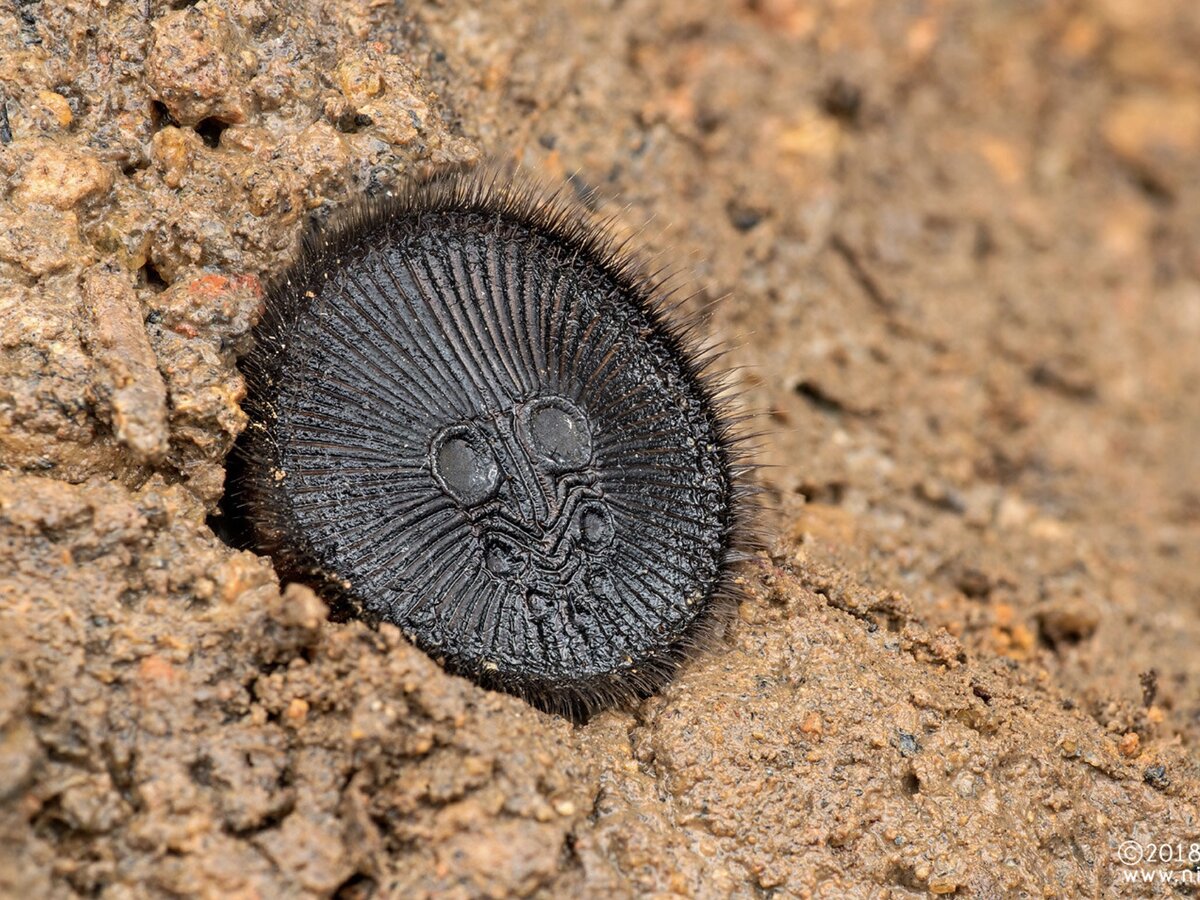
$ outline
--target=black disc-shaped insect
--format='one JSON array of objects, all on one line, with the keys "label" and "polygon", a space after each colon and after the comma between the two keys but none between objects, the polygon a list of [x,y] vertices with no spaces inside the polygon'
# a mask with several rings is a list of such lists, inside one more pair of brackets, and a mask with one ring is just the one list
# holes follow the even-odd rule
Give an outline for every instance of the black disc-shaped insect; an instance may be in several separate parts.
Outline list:
[{"label": "black disc-shaped insect", "polygon": [[241,441],[242,461],[234,490],[262,548],[272,555],[282,576],[312,583],[349,614],[393,623],[450,670],[552,709],[579,714],[653,689],[667,679],[723,603],[740,520],[737,444],[700,361],[661,311],[660,287],[567,203],[538,200],[532,192],[455,177],[412,189],[397,199],[367,202],[341,225],[309,239],[295,267],[274,291],[253,352],[244,360],[251,422]]}]

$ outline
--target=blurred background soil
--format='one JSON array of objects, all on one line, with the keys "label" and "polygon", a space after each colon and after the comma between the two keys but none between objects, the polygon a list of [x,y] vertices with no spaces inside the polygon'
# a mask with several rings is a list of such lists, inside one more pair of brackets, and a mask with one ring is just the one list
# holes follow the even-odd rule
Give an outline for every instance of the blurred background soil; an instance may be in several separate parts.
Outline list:
[{"label": "blurred background soil", "polygon": [[[352,0],[105,3],[0,0],[0,895],[28,897],[419,897],[424,896],[955,897],[1172,895],[1172,887],[1124,883],[1120,842],[1200,845],[1200,17],[1188,0],[810,0],[410,3]],[[269,279],[287,263],[302,232],[362,193],[490,158],[519,163],[550,186],[563,186],[697,294],[686,306],[714,341],[729,343],[744,407],[761,413],[768,550],[740,573],[747,597],[728,633],[659,696],[578,727],[445,675],[393,629],[331,623],[311,590],[278,584],[268,561],[222,544],[209,525],[223,490],[225,457],[244,423],[237,365]]]}]

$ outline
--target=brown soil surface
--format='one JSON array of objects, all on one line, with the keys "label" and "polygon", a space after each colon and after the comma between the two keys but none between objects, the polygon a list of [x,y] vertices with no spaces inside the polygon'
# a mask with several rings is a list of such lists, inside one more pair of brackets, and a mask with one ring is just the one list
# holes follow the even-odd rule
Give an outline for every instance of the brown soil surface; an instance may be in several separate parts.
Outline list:
[{"label": "brown soil surface", "polygon": [[[1188,890],[1123,883],[1120,843],[1200,845],[1200,20],[1189,0],[795,0],[393,4],[376,0],[165,3],[0,0],[0,895],[19,897],[697,897],[1136,896]],[[762,411],[769,550],[741,571],[746,595],[737,621],[660,696],[579,727],[446,675],[392,629],[333,622],[310,589],[279,585],[267,559],[226,547],[211,529],[229,448],[244,424],[236,362],[262,304],[262,285],[288,261],[302,232],[360,193],[491,157],[517,161],[551,186],[568,183],[586,206],[699,291],[688,307],[714,341],[731,342],[743,406]]]}]

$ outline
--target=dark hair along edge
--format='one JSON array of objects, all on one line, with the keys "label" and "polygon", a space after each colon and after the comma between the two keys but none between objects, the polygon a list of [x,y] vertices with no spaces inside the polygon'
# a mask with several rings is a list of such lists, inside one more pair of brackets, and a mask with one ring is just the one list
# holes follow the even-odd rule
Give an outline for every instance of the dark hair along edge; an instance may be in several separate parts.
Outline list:
[{"label": "dark hair along edge", "polygon": [[433,650],[430,654],[448,669],[487,688],[513,694],[541,709],[580,721],[605,708],[626,705],[655,693],[671,680],[686,660],[713,647],[737,607],[741,593],[734,568],[765,545],[758,527],[760,490],[752,482],[757,435],[746,428],[753,416],[735,411],[731,371],[718,366],[726,352],[720,348],[700,349],[700,321],[683,322],[681,309],[691,296],[676,299],[675,277],[649,272],[627,242],[618,243],[607,223],[596,224],[591,213],[559,191],[546,193],[526,174],[510,178],[492,168],[479,173],[451,174],[409,184],[390,195],[361,200],[340,213],[325,228],[308,232],[293,266],[269,286],[266,312],[254,330],[255,346],[239,363],[248,388],[243,406],[251,422],[238,441],[231,467],[225,510],[248,525],[256,549],[273,557],[280,579],[306,583],[330,602],[335,617],[380,621],[338,574],[307,563],[318,556],[280,491],[280,451],[267,424],[273,420],[275,387],[288,360],[290,332],[316,294],[317,282],[329,268],[357,252],[365,236],[385,233],[389,222],[444,212],[472,212],[513,221],[590,260],[613,277],[627,294],[638,298],[654,328],[665,341],[707,413],[729,483],[728,503],[722,523],[719,577],[681,636],[627,670],[581,680],[508,678],[491,671],[459,671]]}]

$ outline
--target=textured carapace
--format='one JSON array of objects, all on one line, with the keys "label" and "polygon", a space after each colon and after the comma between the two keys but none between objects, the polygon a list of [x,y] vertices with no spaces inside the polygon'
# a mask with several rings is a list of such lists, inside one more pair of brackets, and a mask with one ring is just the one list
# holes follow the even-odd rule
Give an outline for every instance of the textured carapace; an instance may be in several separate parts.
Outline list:
[{"label": "textured carapace", "polygon": [[234,491],[261,547],[271,553],[282,576],[312,583],[348,613],[395,624],[446,667],[487,686],[516,693],[543,707],[579,714],[653,689],[666,680],[727,599],[728,567],[737,550],[741,461],[711,377],[661,310],[661,289],[567,203],[471,178],[451,178],[411,189],[398,198],[368,202],[335,228],[310,238],[293,272],[276,288],[253,353],[244,361],[251,423],[241,442],[242,460]]}]

